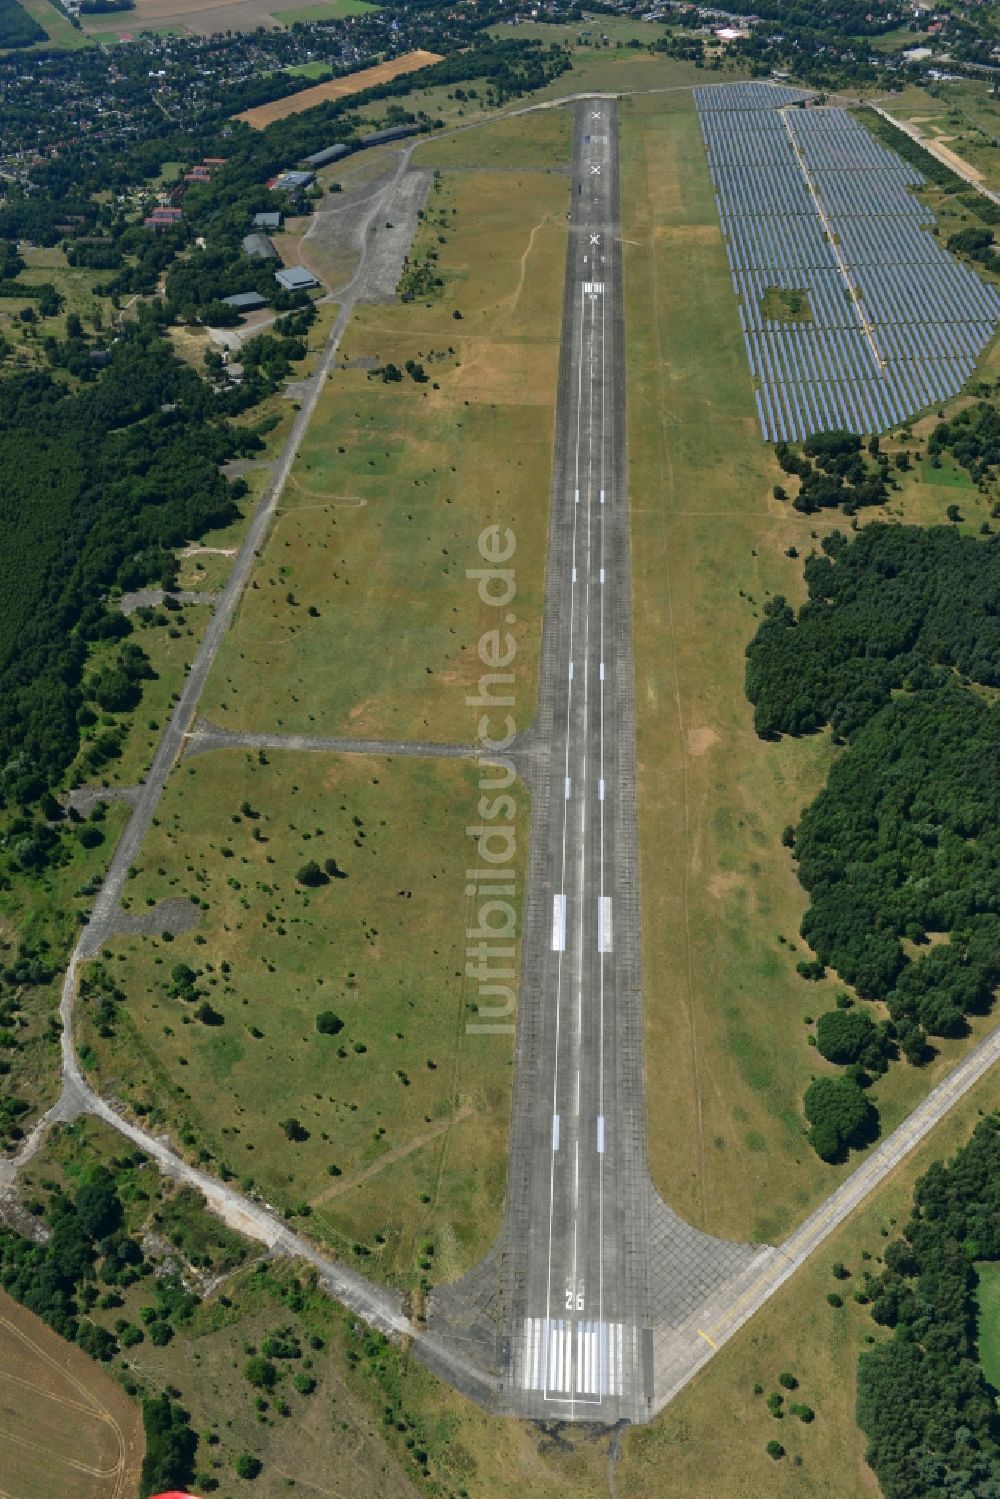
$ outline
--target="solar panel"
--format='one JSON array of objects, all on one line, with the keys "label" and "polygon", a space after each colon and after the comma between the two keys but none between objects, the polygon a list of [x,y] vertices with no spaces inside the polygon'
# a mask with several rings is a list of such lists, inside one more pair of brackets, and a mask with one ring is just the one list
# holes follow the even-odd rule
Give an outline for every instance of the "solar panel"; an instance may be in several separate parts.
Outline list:
[{"label": "solar panel", "polygon": [[739,313],[762,433],[767,440],[804,436],[834,424],[865,434],[883,429],[959,393],[1000,322],[1000,293],[952,258],[933,233],[933,216],[911,190],[925,181],[919,171],[871,136],[853,115],[838,107],[787,108],[814,97],[807,91],[766,83],[742,82],[700,86],[694,93]]}]

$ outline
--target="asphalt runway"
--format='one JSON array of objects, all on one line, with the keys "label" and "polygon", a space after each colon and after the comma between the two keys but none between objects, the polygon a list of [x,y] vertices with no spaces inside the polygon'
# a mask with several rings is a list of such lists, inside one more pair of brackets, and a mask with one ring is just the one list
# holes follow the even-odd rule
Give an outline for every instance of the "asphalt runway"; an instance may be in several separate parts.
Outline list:
[{"label": "asphalt runway", "polygon": [[460,1281],[434,1290],[429,1325],[451,1345],[467,1350],[496,1382],[496,1407],[537,1419],[614,1423],[647,1421],[657,1408],[663,1376],[674,1382],[685,1361],[708,1347],[697,1331],[706,1300],[737,1288],[762,1251],[701,1235],[671,1212],[653,1189],[647,1165],[638,863],[630,546],[626,445],[626,393],[616,100],[592,97],[576,104],[538,715],[512,757],[532,790],[532,821],[525,899],[506,1212],[502,1233],[490,1256]]},{"label": "asphalt runway", "polygon": [[547,598],[548,792],[537,833],[546,853],[543,890],[534,882],[536,904],[548,904],[548,933],[536,919],[524,961],[542,991],[540,1053],[533,1117],[524,1288],[511,1330],[514,1380],[522,1409],[609,1421],[630,1416],[644,1393],[642,1306],[629,1274],[630,1236],[622,1216],[633,1208],[629,1186],[634,1097],[622,1061],[622,1010],[629,1002],[630,943],[638,931],[625,897],[635,887],[634,724],[631,708],[631,657],[627,494],[625,480],[625,386],[617,170],[617,107],[612,101],[595,100],[576,109],[556,459],[553,478],[554,527]]}]

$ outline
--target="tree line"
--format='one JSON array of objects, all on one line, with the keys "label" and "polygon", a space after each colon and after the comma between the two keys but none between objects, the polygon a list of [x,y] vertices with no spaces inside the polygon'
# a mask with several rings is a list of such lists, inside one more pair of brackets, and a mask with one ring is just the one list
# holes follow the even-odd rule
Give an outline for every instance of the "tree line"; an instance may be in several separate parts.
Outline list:
[{"label": "tree line", "polygon": [[1000,1491],[1000,1450],[996,1390],[989,1385],[978,1357],[977,1263],[1000,1260],[1000,1119],[995,1115],[981,1120],[970,1139],[948,1165],[938,1160],[916,1184],[911,1215],[901,1235],[887,1245],[882,1274],[866,1276],[864,1290],[876,1324],[893,1329],[893,1338],[859,1355],[856,1417],[869,1442],[866,1456],[887,1499],[923,1499],[937,1494],[989,1499]]},{"label": "tree line", "polygon": [[845,1010],[820,1016],[815,1040],[821,1055],[845,1068],[843,1075],[818,1079],[805,1096],[813,1146],[828,1160],[874,1136],[878,1117],[864,1091],[900,1052],[916,1066],[933,1054],[928,1037],[961,1035],[968,1015],[987,1011],[1000,978],[1000,836],[995,776],[1000,760],[1000,713],[982,690],[1000,687],[1000,626],[996,590],[1000,539],[976,540],[944,526],[926,529],[872,523],[850,541],[835,531],[804,564],[809,597],[796,614],[781,595],[771,599],[747,654],[746,689],[758,734],[766,738],[831,728],[839,753],[822,791],[783,834],[811,900],[800,930],[818,957],[799,966],[807,979],[834,968],[864,999],[885,1002],[889,1018],[877,1021],[842,997]]}]

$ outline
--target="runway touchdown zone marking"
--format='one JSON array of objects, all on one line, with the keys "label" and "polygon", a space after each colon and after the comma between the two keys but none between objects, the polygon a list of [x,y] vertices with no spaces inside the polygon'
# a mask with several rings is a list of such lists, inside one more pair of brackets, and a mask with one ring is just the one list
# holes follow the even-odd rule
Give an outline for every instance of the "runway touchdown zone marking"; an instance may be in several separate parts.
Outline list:
[{"label": "runway touchdown zone marking", "polygon": [[612,950],[612,904],[611,897],[598,897],[598,952],[607,953]]},{"label": "runway touchdown zone marking", "polygon": [[553,896],[552,940],[552,951],[563,952],[565,948],[566,922],[566,898],[564,893]]}]

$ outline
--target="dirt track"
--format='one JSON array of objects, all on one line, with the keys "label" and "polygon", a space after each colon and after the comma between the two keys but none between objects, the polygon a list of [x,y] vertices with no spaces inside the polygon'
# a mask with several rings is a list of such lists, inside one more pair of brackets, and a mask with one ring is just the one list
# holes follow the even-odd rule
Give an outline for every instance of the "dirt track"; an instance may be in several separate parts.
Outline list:
[{"label": "dirt track", "polygon": [[258,129],[262,129],[275,121],[335,99],[353,94],[390,80],[398,76],[419,70],[441,60],[440,56],[429,51],[416,50],[359,72],[324,82],[290,96],[247,110],[235,117]]}]

